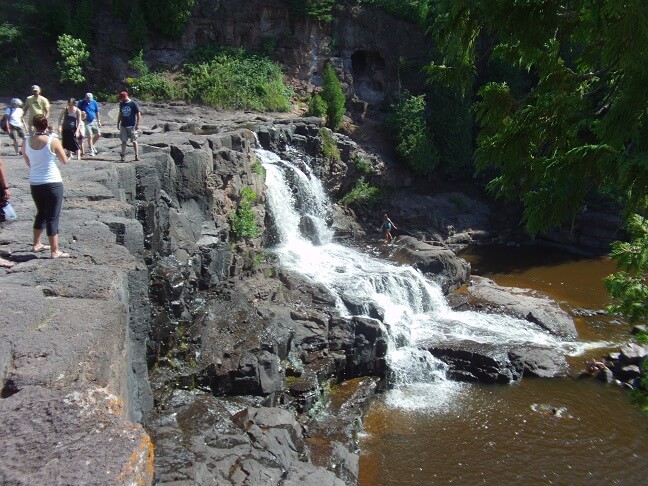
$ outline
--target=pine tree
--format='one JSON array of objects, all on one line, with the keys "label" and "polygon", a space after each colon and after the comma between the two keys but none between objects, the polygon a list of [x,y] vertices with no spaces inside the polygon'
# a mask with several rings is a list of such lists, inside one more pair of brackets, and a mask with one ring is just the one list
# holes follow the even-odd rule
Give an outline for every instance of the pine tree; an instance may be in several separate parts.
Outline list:
[{"label": "pine tree", "polygon": [[345,105],[346,99],[340,82],[331,63],[326,63],[323,74],[323,88],[321,94],[322,99],[327,103],[327,126],[335,131],[341,126],[345,110]]}]

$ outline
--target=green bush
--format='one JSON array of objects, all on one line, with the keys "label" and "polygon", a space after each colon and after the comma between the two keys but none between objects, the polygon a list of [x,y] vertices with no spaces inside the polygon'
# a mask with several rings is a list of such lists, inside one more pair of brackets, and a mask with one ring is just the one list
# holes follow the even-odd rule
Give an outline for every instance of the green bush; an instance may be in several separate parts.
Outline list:
[{"label": "green bush", "polygon": [[262,164],[257,161],[256,161],[252,164],[251,169],[252,171],[263,178],[265,178],[266,171],[265,170]]},{"label": "green bush", "polygon": [[428,129],[425,114],[425,100],[423,95],[413,96],[405,93],[400,101],[393,106],[390,121],[396,140],[396,150],[416,173],[423,175],[427,175],[435,169],[439,161],[439,157]]},{"label": "green bush", "polygon": [[139,76],[143,76],[149,73],[149,68],[147,64],[144,59],[143,53],[143,49],[140,49],[136,56],[131,59],[128,63],[130,67],[136,71]]},{"label": "green bush", "polygon": [[339,202],[344,205],[359,204],[370,206],[375,205],[382,200],[382,195],[379,188],[372,186],[361,177],[357,182],[355,187],[344,196]]},{"label": "green bush", "polygon": [[319,94],[313,94],[309,100],[307,113],[306,111],[305,116],[323,117],[326,115],[328,107],[326,103]]},{"label": "green bush", "polygon": [[57,43],[58,51],[62,61],[57,62],[57,67],[60,72],[60,83],[70,82],[75,84],[79,84],[85,82],[84,70],[89,58],[89,53],[85,44],[81,39],[77,39],[67,34],[64,34],[58,37]]},{"label": "green bush", "polygon": [[320,134],[322,138],[322,153],[327,159],[332,160],[338,161],[342,158],[336,142],[332,134],[329,130],[325,129],[320,129]]},{"label": "green bush", "polygon": [[360,155],[356,155],[353,159],[353,163],[358,170],[366,174],[369,174],[373,172],[373,168],[370,161]]},{"label": "green bush", "polygon": [[241,192],[239,206],[235,213],[231,216],[230,221],[233,234],[238,238],[254,238],[260,235],[259,228],[256,223],[255,215],[252,209],[256,199],[256,193],[250,188],[245,187]]},{"label": "green bush", "polygon": [[[185,78],[187,94],[190,101],[203,103],[228,109],[238,109],[262,111],[287,111],[291,108],[290,97],[291,93],[285,82],[279,65],[266,58],[247,53],[242,49],[235,51],[219,49],[211,60],[197,64],[186,64],[185,69]],[[203,57],[207,51],[203,49],[193,57]]]},{"label": "green bush", "polygon": [[177,99],[182,98],[182,89],[172,81],[162,76],[164,75],[157,73],[149,73],[137,78],[128,78],[127,80],[130,86],[132,94],[139,99],[146,101],[158,101]]},{"label": "green bush", "polygon": [[331,63],[327,63],[324,69],[323,76],[323,83],[321,96],[327,105],[327,124],[331,129],[336,130],[341,126],[345,110],[345,105],[346,101],[342,87],[340,82]]}]

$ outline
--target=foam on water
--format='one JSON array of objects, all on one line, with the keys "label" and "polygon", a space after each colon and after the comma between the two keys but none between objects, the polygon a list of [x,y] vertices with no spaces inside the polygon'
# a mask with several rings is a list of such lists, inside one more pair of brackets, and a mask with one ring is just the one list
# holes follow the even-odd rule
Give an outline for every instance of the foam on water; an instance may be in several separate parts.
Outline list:
[{"label": "foam on water", "polygon": [[[325,221],[332,212],[321,183],[303,159],[292,162],[281,160],[276,154],[258,149],[257,154],[266,169],[268,208],[275,224],[280,242],[273,248],[282,266],[299,273],[324,286],[337,296],[337,306],[343,315],[369,315],[372,309],[378,309],[384,316],[383,320],[390,337],[387,357],[391,381],[396,386],[388,399],[401,406],[418,406],[422,399],[430,404],[440,399],[437,395],[449,396],[454,384],[438,385],[445,381],[445,366],[423,349],[423,343],[469,340],[481,343],[509,345],[529,344],[564,348],[566,354],[578,354],[585,349],[584,343],[564,342],[532,323],[506,316],[465,311],[457,312],[450,309],[439,286],[425,279],[423,275],[409,266],[399,266],[332,242],[332,232]],[[308,238],[302,235],[305,218],[310,222],[311,233]],[[408,400],[405,396],[418,389],[427,391]],[[345,302],[359,303],[351,309]]]}]

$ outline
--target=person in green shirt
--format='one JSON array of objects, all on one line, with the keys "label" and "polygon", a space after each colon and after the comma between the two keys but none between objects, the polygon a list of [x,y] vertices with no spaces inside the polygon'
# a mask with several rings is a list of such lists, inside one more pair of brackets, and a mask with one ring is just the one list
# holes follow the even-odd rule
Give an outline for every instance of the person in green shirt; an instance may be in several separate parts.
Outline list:
[{"label": "person in green shirt", "polygon": [[32,95],[27,98],[24,105],[24,111],[27,118],[27,124],[23,119],[23,125],[27,127],[30,135],[33,134],[32,120],[35,115],[43,115],[47,118],[49,118],[50,110],[50,103],[48,99],[41,95],[41,88],[37,85],[33,85],[31,89]]}]

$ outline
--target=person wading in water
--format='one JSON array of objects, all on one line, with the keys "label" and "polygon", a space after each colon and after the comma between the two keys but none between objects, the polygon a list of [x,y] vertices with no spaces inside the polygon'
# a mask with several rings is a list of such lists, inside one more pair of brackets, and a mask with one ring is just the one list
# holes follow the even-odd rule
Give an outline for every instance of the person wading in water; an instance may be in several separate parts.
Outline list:
[{"label": "person wading in water", "polygon": [[392,229],[398,229],[390,219],[387,214],[384,214],[383,219],[383,223],[381,227],[381,231],[382,231],[384,236],[387,243],[390,243],[393,239],[391,232]]}]

